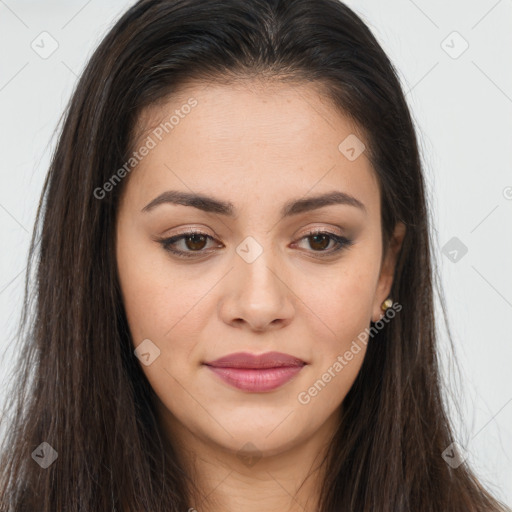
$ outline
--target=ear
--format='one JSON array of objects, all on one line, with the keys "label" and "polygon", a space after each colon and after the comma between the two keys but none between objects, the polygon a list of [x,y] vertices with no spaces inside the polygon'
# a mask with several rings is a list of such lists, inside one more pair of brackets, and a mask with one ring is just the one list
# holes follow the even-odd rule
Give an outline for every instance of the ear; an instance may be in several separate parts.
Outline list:
[{"label": "ear", "polygon": [[388,298],[392,285],[396,263],[402,244],[406,230],[405,226],[402,222],[398,222],[395,227],[382,262],[381,269],[375,294],[374,303],[372,309],[372,321],[376,322],[382,318],[383,314],[381,307],[382,302]]}]

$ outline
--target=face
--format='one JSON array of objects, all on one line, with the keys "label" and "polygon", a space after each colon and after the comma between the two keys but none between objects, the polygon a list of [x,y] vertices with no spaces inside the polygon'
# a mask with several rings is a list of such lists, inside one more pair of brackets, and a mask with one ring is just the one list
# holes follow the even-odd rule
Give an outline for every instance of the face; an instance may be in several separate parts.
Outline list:
[{"label": "face", "polygon": [[[158,398],[158,414],[175,437],[185,431],[205,444],[236,452],[249,442],[262,453],[272,454],[301,445],[335,423],[337,412],[359,371],[367,348],[361,341],[356,352],[353,341],[381,316],[380,306],[390,291],[396,251],[382,252],[379,187],[373,170],[361,145],[365,139],[351,122],[340,114],[310,85],[257,85],[253,82],[250,86],[190,85],[167,103],[146,110],[140,120],[141,134],[135,145],[141,160],[127,177],[118,213],[116,250],[118,273],[131,334],[142,368]],[[254,356],[278,352],[260,360]],[[232,359],[213,363],[235,353]],[[403,234],[396,230],[398,245]]]}]

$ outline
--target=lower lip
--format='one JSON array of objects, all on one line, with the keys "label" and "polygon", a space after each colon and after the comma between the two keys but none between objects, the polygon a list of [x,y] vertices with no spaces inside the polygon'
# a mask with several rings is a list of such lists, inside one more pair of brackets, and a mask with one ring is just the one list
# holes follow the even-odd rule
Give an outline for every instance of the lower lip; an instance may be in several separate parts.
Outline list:
[{"label": "lower lip", "polygon": [[214,367],[205,365],[227,383],[239,389],[252,392],[259,392],[270,391],[283,385],[295,376],[304,366],[283,367],[259,369]]}]

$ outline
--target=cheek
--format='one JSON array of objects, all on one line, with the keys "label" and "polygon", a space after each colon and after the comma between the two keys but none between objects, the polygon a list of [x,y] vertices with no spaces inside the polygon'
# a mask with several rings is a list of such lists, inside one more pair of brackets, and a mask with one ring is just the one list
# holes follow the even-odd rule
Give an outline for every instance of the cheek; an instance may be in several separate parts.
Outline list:
[{"label": "cheek", "polygon": [[356,335],[370,324],[373,303],[377,280],[378,263],[371,258],[365,258],[362,254],[361,257],[353,258],[354,262],[348,261],[343,267],[332,272],[328,280],[322,280],[323,285],[319,287],[308,287],[304,292],[307,305],[322,320],[325,328],[323,331],[331,335],[323,338],[328,346],[338,347],[346,343],[351,336]]},{"label": "cheek", "polygon": [[166,367],[176,367],[179,371],[184,362],[193,363],[190,359],[191,353],[202,330],[202,323],[206,314],[201,299],[209,290],[201,282],[201,288],[191,289],[179,279],[170,284],[166,283],[165,276],[160,275],[141,275],[127,273],[123,291],[124,302],[129,327],[135,348],[143,339],[150,339],[160,350],[160,363],[165,363]]},{"label": "cheek", "polygon": [[118,272],[123,301],[131,333],[135,344],[146,338],[158,340],[163,340],[170,336],[183,319],[187,320],[201,296],[205,283],[193,282],[186,277],[191,273],[179,268],[172,268],[168,256],[158,243],[153,242],[122,225],[117,238],[117,260]]},{"label": "cheek", "polygon": [[153,353],[157,354],[148,366],[141,361],[141,368],[156,394],[169,410],[182,410],[189,403],[189,396],[183,392],[179,383],[189,382],[188,373],[197,362],[193,358],[193,351],[197,344],[198,337],[196,333],[202,330],[198,323],[206,315],[200,298],[205,296],[212,285],[203,281],[191,282],[187,272],[172,271],[165,254],[159,254],[160,248],[152,249],[146,244],[143,250],[135,244],[127,243],[128,239],[120,238],[117,258],[119,279],[123,300],[134,351],[144,340],[151,340]]},{"label": "cheek", "polygon": [[201,360],[205,354],[201,349],[201,342],[207,341],[209,350],[214,352],[215,340],[208,340],[209,324],[215,317],[216,311],[215,285],[221,280],[223,273],[218,270],[203,272],[199,278],[197,269],[170,264],[168,255],[158,246],[152,248],[147,246],[142,250],[137,250],[135,245],[128,245],[121,240],[119,245],[118,260],[119,277],[128,324],[134,349],[148,338],[156,347],[157,358],[148,366],[141,363],[141,367],[154,391],[166,404],[170,410],[179,410],[189,397],[181,388],[180,383],[190,389],[191,373],[199,369]]},{"label": "cheek", "polygon": [[[355,274],[349,278],[331,281],[331,287],[324,294],[318,296],[315,310],[320,312],[319,316],[323,322],[309,322],[310,328],[308,336],[314,342],[313,363],[295,398],[299,405],[297,418],[309,421],[313,418],[323,418],[326,414],[331,413],[341,404],[352,386],[360,370],[366,353],[369,323],[371,312],[371,292],[374,281]],[[316,331],[310,331],[313,325],[319,326]]]},{"label": "cheek", "polygon": [[309,330],[308,337],[314,341],[314,373],[309,380],[312,386],[310,395],[307,389],[303,389],[311,399],[321,392],[322,396],[321,402],[333,405],[340,402],[349,390],[361,367],[366,351],[373,302],[377,279],[379,264],[371,255],[372,250],[365,253],[360,252],[345,261],[345,265],[332,273],[329,280],[323,281],[323,287],[309,287],[304,289],[308,309],[312,312],[306,322]]}]

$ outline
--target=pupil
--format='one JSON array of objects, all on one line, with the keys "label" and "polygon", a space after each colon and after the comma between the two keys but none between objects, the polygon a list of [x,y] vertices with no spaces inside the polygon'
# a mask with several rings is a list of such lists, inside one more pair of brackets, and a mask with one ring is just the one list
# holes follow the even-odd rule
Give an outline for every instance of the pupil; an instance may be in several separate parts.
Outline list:
[{"label": "pupil", "polygon": [[[193,235],[188,236],[186,240],[187,246],[189,249],[198,250],[202,249],[204,245],[205,238],[204,235],[197,234],[193,234]],[[195,245],[199,243],[199,246]]]},{"label": "pupil", "polygon": [[327,244],[320,242],[320,247],[315,247],[318,249],[324,249],[328,246],[329,242],[329,238],[328,235],[322,234],[317,234],[319,235],[314,235],[312,236],[313,240],[314,240],[312,245],[310,242],[310,246],[314,249],[315,249],[314,245],[317,241],[317,239],[324,239],[322,240],[324,243],[327,239]]}]

